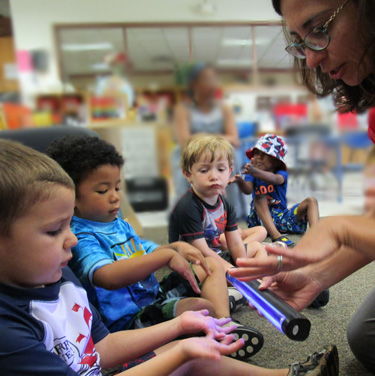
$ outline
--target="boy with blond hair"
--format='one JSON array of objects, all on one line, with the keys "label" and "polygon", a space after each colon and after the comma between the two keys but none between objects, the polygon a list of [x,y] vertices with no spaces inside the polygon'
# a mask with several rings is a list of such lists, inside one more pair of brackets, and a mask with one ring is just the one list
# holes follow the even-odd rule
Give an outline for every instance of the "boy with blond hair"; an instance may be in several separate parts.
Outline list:
[{"label": "boy with blond hair", "polygon": [[233,149],[229,142],[220,137],[208,135],[207,136],[197,135],[189,140],[182,151],[181,164],[184,175],[191,185],[191,189],[180,199],[171,214],[169,224],[169,242],[181,240],[189,243],[199,249],[205,257],[213,257],[221,263],[225,270],[232,267],[238,258],[251,257],[264,250],[259,242],[264,240],[266,233],[263,227],[258,227],[241,231],[238,227],[236,221],[236,215],[234,209],[223,196],[233,170]]},{"label": "boy with blond hair", "polygon": [[[75,204],[73,182],[57,163],[40,153],[11,141],[0,140],[0,272],[0,369],[1,375],[24,376],[86,376],[101,375],[101,367],[108,368],[123,364],[121,375],[137,376],[184,375],[206,375],[251,374],[255,376],[282,376],[295,374],[295,365],[283,370],[267,370],[220,356],[239,351],[243,343],[242,338],[233,343],[233,336],[228,334],[234,327],[222,328],[228,320],[216,320],[207,316],[207,311],[185,313],[172,321],[145,329],[110,334],[103,324],[97,311],[89,304],[86,293],[67,265],[72,256],[71,249],[78,241],[69,228]],[[320,363],[324,362],[326,366],[337,360],[335,348],[329,347],[319,354],[314,369],[321,369]],[[166,344],[178,336],[206,332],[206,337],[194,338]]]}]

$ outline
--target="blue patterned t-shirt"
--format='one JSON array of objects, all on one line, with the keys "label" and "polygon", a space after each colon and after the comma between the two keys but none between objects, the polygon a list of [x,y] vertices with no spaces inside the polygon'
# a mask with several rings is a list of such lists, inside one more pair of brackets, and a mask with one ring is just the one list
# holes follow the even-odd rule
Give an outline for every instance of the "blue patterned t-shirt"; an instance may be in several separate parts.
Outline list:
[{"label": "blue patterned t-shirt", "polygon": [[78,244],[72,249],[73,257],[69,265],[80,280],[82,284],[87,291],[90,302],[99,310],[105,324],[111,331],[115,331],[128,328],[133,317],[144,307],[154,302],[159,290],[159,284],[153,274],[141,281],[127,287],[111,291],[93,285],[93,274],[99,268],[119,260],[142,256],[153,252],[157,245],[153,242],[141,239],[137,236],[130,224],[121,218],[116,218],[113,222],[106,223],[91,221],[74,216],[71,223],[71,229],[78,239]]}]

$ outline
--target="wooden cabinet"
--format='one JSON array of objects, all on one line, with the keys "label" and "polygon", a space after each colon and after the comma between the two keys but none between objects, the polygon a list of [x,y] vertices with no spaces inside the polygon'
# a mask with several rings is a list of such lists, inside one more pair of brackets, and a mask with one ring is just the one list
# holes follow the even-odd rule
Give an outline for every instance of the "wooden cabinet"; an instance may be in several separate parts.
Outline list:
[{"label": "wooden cabinet", "polygon": [[16,64],[16,58],[15,53],[14,42],[12,37],[0,37],[0,52],[1,50],[0,59],[0,92],[19,92],[19,86],[18,79],[14,78],[8,78],[9,71],[11,71],[15,68]]}]

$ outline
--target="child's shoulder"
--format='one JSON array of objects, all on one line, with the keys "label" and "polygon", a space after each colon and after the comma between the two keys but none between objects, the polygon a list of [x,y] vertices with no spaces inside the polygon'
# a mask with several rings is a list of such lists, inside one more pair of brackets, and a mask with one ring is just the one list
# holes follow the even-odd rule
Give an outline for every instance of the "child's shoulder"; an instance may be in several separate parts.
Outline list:
[{"label": "child's shoulder", "polygon": [[278,170],[274,173],[282,175],[287,176],[288,174],[287,170],[286,170],[280,169],[282,170]]},{"label": "child's shoulder", "polygon": [[62,268],[62,276],[60,280],[55,283],[42,288],[31,288],[21,289],[16,287],[0,284],[0,318],[1,326],[3,326],[4,322],[15,319],[20,316],[23,316],[31,310],[33,305],[29,303],[33,301],[41,303],[56,302],[61,292],[61,286],[68,284],[74,289],[80,290],[82,295],[85,295],[82,285],[69,267]]},{"label": "child's shoulder", "polygon": [[110,233],[115,231],[119,232],[120,231],[130,231],[134,232],[134,230],[130,224],[130,223],[120,217],[119,217],[114,220],[110,222],[98,222],[85,219],[75,216],[73,216],[71,223],[71,229],[75,234],[80,233],[88,233],[86,234],[93,233]]},{"label": "child's shoulder", "polygon": [[280,175],[284,178],[285,181],[288,177],[288,172],[285,170],[277,170],[275,173],[275,174]]},{"label": "child's shoulder", "polygon": [[178,201],[175,206],[173,210],[173,212],[183,212],[188,211],[195,207],[201,208],[202,204],[198,198],[194,193],[193,191],[189,189]]}]

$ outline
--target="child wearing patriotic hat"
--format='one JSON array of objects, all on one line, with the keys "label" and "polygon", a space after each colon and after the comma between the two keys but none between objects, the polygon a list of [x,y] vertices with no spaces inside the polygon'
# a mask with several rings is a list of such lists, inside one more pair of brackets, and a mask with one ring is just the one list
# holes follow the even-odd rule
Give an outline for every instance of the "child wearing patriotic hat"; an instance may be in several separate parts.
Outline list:
[{"label": "child wearing patriotic hat", "polygon": [[246,165],[243,172],[244,176],[240,175],[235,175],[231,182],[236,182],[241,190],[246,194],[252,194],[253,198],[250,208],[250,213],[248,217],[248,226],[251,227],[261,225],[265,227],[273,242],[282,242],[289,246],[296,245],[286,236],[281,233],[295,233],[302,234],[306,232],[307,222],[311,228],[319,219],[319,212],[317,200],[313,197],[309,197],[299,203],[288,209],[286,196],[287,190],[288,174],[285,162],[285,158],[287,151],[287,145],[282,137],[272,134],[265,134],[259,138],[255,146],[247,151],[246,155],[252,161]]}]

